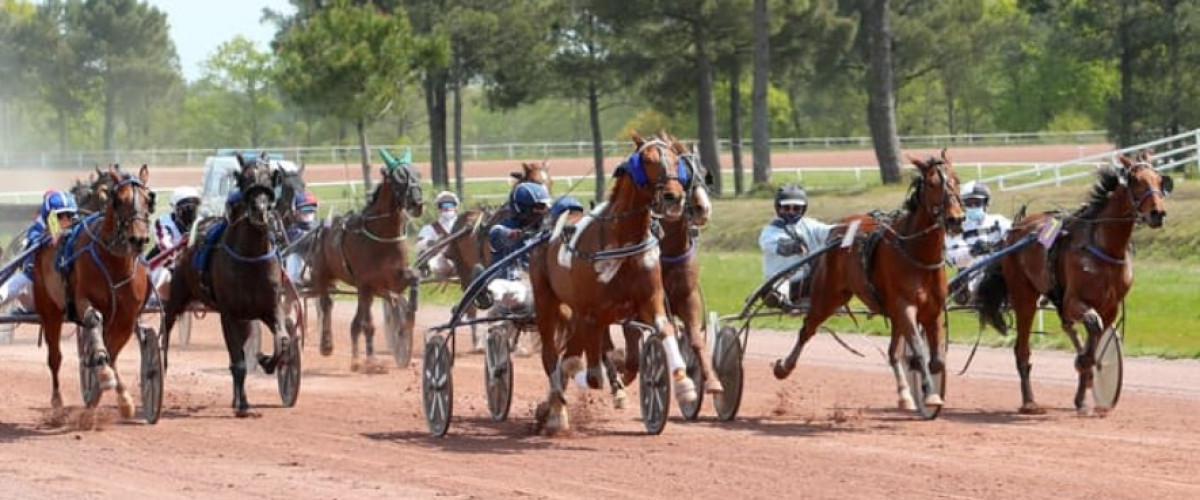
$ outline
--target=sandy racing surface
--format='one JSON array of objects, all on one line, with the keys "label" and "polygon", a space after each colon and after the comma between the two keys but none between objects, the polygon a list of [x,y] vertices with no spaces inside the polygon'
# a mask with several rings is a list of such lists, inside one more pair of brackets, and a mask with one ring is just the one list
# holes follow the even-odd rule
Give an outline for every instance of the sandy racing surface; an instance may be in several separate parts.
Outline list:
[{"label": "sandy racing surface", "polygon": [[[190,347],[173,349],[163,419],[157,426],[119,421],[111,392],[93,416],[79,408],[77,361],[69,338],[63,370],[65,413],[48,410],[50,380],[34,327],[22,327],[13,344],[0,344],[5,384],[0,396],[0,498],[191,498],[320,499],[465,497],[490,498],[1200,498],[1199,362],[1127,359],[1125,391],[1118,409],[1106,418],[1077,416],[1071,405],[1073,377],[1070,357],[1063,353],[1034,353],[1035,390],[1048,415],[1029,417],[1014,413],[1020,399],[1010,351],[984,349],[966,376],[950,376],[947,408],[939,420],[926,422],[894,409],[894,383],[877,349],[884,339],[851,336],[846,340],[868,356],[857,359],[824,334],[813,341],[789,381],[773,380],[767,364],[790,346],[791,334],[754,331],[747,357],[746,395],[738,421],[718,423],[708,402],[699,423],[673,418],[661,436],[644,436],[636,405],[621,411],[608,408],[606,392],[570,390],[573,434],[552,438],[531,434],[531,414],[547,385],[537,362],[519,357],[512,416],[504,424],[489,421],[482,391],[482,356],[461,350],[454,372],[455,417],[448,437],[429,438],[421,409],[418,369],[394,369],[382,376],[350,373],[347,326],[351,307],[343,302],[336,307],[337,350],[333,357],[321,358],[313,341],[305,348],[303,383],[297,407],[280,409],[274,376],[254,375],[247,387],[260,418],[233,419],[228,364],[214,316],[199,322]],[[137,349],[129,349],[121,360],[120,371],[127,381],[137,379]],[[446,320],[446,308],[428,307],[420,312],[417,323],[425,327]],[[966,357],[965,347],[954,346],[948,359],[955,373]]]}]

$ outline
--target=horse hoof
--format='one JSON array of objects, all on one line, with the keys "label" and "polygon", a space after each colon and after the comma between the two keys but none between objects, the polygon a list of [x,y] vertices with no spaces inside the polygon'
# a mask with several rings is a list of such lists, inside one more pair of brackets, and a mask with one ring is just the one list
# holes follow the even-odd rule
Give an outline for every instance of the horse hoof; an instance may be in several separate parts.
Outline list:
[{"label": "horse hoof", "polygon": [[51,400],[51,407],[55,409],[62,408],[63,404],[61,394],[53,394]]},{"label": "horse hoof", "polygon": [[241,419],[248,418],[260,418],[261,414],[252,411],[248,409],[240,409],[235,412],[235,417]]},{"label": "horse hoof", "polygon": [[135,411],[135,407],[131,396],[125,394],[118,397],[118,406],[120,415],[124,419],[130,419],[134,417]]},{"label": "horse hoof", "polygon": [[943,399],[937,394],[928,394],[925,398],[925,405],[939,407],[944,405]]},{"label": "horse hoof", "polygon": [[613,394],[612,398],[613,408],[618,410],[625,409],[627,401],[627,395],[625,389],[617,389]]},{"label": "horse hoof", "polygon": [[705,392],[709,394],[722,394],[724,391],[723,386],[719,380],[714,378],[705,380]]},{"label": "horse hoof", "polygon": [[320,354],[323,356],[330,356],[333,354],[334,348],[331,338],[327,338],[326,336],[322,336],[320,344]]},{"label": "horse hoof", "polygon": [[350,371],[356,373],[360,372],[362,368],[362,362],[357,359],[353,359],[350,366]]},{"label": "horse hoof", "polygon": [[1019,414],[1030,415],[1041,415],[1046,413],[1046,409],[1035,403],[1030,402],[1023,405],[1019,410]]},{"label": "horse hoof", "polygon": [[115,374],[111,368],[106,365],[97,368],[97,377],[100,389],[106,391],[115,389],[117,385]]},{"label": "horse hoof", "polygon": [[388,367],[377,359],[372,358],[367,361],[365,368],[365,373],[375,375],[388,373]]},{"label": "horse hoof", "polygon": [[906,393],[898,399],[898,406],[901,410],[908,411],[915,411],[916,407],[915,403],[911,396]]},{"label": "horse hoof", "polygon": [[673,387],[677,401],[681,404],[695,402],[698,398],[694,382],[689,378],[687,378],[685,372],[682,378],[677,378],[674,382]]},{"label": "horse hoof", "polygon": [[777,380],[783,380],[787,378],[790,374],[790,370],[786,369],[783,364],[782,360],[776,360],[773,364],[773,374]]},{"label": "horse hoof", "polygon": [[554,435],[566,432],[570,430],[569,422],[569,418],[565,407],[560,406],[559,410],[555,411],[551,409],[548,410],[548,415],[545,424],[543,428],[546,433],[550,435]]}]

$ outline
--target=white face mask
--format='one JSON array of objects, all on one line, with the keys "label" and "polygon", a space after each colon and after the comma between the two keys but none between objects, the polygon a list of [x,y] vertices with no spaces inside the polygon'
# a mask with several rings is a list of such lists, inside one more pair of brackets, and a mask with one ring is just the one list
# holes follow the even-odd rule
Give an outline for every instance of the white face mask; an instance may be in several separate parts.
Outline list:
[{"label": "white face mask", "polygon": [[299,216],[299,220],[306,223],[310,223],[316,221],[316,212],[301,212]]},{"label": "white face mask", "polygon": [[979,223],[983,221],[985,217],[985,213],[984,209],[980,207],[970,208],[966,209],[966,216],[967,220],[975,223]]},{"label": "white face mask", "polygon": [[456,211],[443,211],[439,213],[439,219],[442,223],[447,224],[453,221],[456,217]]}]

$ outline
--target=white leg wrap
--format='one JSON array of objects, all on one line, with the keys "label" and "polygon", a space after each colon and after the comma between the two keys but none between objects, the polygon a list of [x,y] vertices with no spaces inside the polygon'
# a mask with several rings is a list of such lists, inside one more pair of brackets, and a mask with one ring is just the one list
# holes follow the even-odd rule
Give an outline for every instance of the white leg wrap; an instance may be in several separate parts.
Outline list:
[{"label": "white leg wrap", "polygon": [[587,374],[586,370],[581,370],[575,374],[574,379],[577,386],[581,389],[590,389],[590,388],[587,382]]},{"label": "white leg wrap", "polygon": [[685,368],[685,366],[676,337],[669,333],[664,336],[664,346],[667,357],[668,366],[672,372]]}]

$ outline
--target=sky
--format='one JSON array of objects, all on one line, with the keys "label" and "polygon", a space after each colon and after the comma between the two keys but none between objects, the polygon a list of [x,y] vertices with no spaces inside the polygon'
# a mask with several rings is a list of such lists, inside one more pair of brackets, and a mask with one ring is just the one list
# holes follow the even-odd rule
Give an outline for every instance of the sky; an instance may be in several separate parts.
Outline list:
[{"label": "sky", "polygon": [[264,50],[268,49],[275,32],[274,25],[260,23],[264,7],[289,13],[294,11],[287,0],[146,0],[152,5],[166,13],[172,38],[175,44],[184,78],[190,82],[200,78],[202,62],[214,53],[219,45],[239,35],[243,35]]}]

